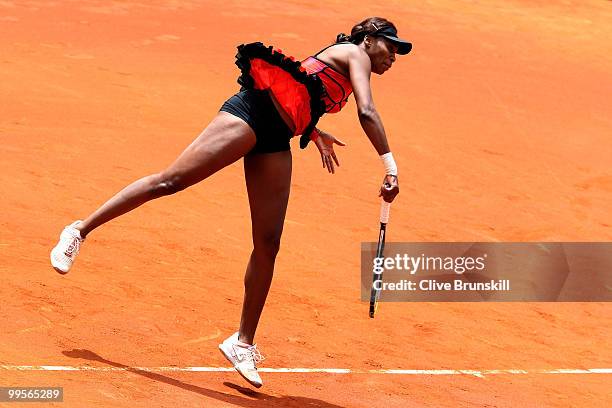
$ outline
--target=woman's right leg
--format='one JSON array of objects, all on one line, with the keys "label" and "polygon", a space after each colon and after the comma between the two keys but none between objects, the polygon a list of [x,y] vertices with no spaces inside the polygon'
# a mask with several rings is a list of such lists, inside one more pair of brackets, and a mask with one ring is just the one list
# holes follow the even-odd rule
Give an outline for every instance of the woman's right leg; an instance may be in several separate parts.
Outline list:
[{"label": "woman's right leg", "polygon": [[256,141],[254,132],[244,121],[226,112],[220,112],[200,135],[194,140],[168,168],[161,172],[144,177],[132,183],[116,194],[79,224],[74,227],[80,231],[82,238],[101,225],[119,216],[128,212],[153,199],[172,194],[182,190],[205,179],[219,170],[243,157],[254,146]]}]

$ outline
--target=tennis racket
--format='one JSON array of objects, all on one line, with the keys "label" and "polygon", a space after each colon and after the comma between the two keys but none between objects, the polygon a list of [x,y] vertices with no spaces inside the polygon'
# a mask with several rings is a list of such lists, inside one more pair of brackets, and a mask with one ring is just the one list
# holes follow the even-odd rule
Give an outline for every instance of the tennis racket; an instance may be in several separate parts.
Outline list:
[{"label": "tennis racket", "polygon": [[[377,247],[376,256],[378,258],[382,258],[385,244],[386,226],[388,222],[390,209],[391,204],[383,200],[381,204],[380,221],[380,227]],[[378,307],[378,301],[380,297],[381,291],[376,289],[374,283],[377,279],[382,281],[382,273],[380,274],[373,273],[373,276],[370,300],[369,314],[370,318],[374,318]]]}]

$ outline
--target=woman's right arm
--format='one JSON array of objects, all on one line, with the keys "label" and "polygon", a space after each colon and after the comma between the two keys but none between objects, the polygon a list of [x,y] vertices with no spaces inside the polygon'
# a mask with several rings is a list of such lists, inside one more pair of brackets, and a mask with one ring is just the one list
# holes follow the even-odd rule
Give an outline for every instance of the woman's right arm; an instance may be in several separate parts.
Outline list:
[{"label": "woman's right arm", "polygon": [[370,84],[371,68],[371,63],[368,55],[359,49],[353,48],[350,53],[348,61],[350,78],[358,110],[358,115],[361,126],[380,156],[390,151],[382,121],[374,105]]},{"label": "woman's right arm", "polygon": [[397,177],[398,171],[389,147],[385,131],[380,117],[374,105],[370,84],[371,68],[371,64],[370,59],[366,53],[358,49],[353,48],[350,52],[348,60],[349,70],[351,82],[357,105],[359,121],[364,131],[381,158],[385,169],[385,176],[381,190],[381,194],[386,202],[391,202],[399,192],[399,187]]}]

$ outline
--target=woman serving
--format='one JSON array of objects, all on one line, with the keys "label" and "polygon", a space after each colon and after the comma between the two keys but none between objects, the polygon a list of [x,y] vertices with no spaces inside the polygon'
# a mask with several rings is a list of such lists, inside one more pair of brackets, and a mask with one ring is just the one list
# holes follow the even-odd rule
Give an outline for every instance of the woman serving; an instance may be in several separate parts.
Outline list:
[{"label": "woman serving", "polygon": [[245,291],[239,330],[219,345],[220,350],[242,376],[255,387],[263,386],[255,364],[262,358],[254,343],[254,336],[272,279],[276,255],[279,249],[290,190],[292,163],[289,141],[292,136],[299,136],[302,149],[312,140],[319,150],[323,165],[332,174],[339,162],[334,151],[334,144],[345,145],[329,134],[315,127],[323,113],[339,113],[353,92],[357,103],[359,122],[383,162],[385,175],[379,194],[390,203],[399,192],[397,167],[390,151],[381,119],[375,108],[370,87],[371,72],[381,75],[391,68],[398,55],[410,53],[412,44],[397,37],[396,27],[385,18],[371,17],[354,26],[350,36],[339,34],[336,43],[300,62],[260,43],[239,45],[236,63],[242,72],[238,80],[242,89],[226,101],[215,118],[167,169],[134,181],[83,220],[78,220],[65,227],[50,255],[52,265],[60,274],[68,273],[85,239],[91,231],[111,220],[134,209],[151,200],[176,193],[201,181],[240,158],[244,158],[244,170],[251,214],[253,246],[245,277]]}]

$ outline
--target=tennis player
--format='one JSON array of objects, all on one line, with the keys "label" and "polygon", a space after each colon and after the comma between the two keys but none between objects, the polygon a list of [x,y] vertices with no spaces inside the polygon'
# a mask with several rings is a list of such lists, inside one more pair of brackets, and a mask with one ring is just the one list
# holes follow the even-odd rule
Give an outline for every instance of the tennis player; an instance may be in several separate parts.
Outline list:
[{"label": "tennis player", "polygon": [[52,250],[50,256],[52,265],[57,272],[64,274],[70,270],[83,243],[90,232],[107,222],[138,207],[151,200],[176,193],[203,180],[240,158],[244,158],[244,170],[251,213],[253,248],[246,270],[244,299],[239,330],[219,345],[220,350],[242,376],[255,387],[263,386],[256,365],[263,358],[254,343],[254,336],[272,279],[275,261],[279,248],[290,189],[292,162],[289,140],[294,136],[300,136],[300,147],[304,149],[311,140],[318,147],[323,167],[333,174],[339,164],[333,145],[345,146],[340,140],[315,127],[322,114],[340,112],[353,92],[357,104],[359,122],[381,159],[384,167],[384,177],[379,196],[390,203],[399,192],[397,167],[389,148],[382,122],[374,104],[370,87],[371,72],[382,75],[396,62],[396,55],[410,52],[412,44],[398,37],[396,27],[385,18],[371,17],[354,26],[350,35],[339,34],[335,43],[300,62],[260,43],[239,45],[236,64],[242,72],[238,80],[241,90],[226,101],[215,118],[169,167],[158,173],[149,175],[131,183],[83,220],[74,221],[61,232],[59,242]]}]

